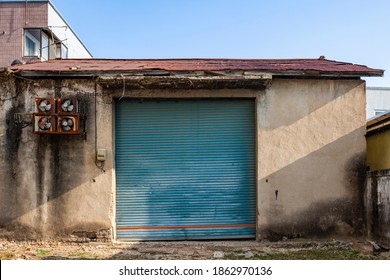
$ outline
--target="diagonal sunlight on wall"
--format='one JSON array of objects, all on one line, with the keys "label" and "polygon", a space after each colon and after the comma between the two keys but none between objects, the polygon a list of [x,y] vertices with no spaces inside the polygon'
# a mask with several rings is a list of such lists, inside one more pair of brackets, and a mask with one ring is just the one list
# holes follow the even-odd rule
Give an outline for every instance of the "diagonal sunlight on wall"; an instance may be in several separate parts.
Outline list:
[{"label": "diagonal sunlight on wall", "polygon": [[[316,89],[315,86],[306,85],[306,92],[299,88],[289,90],[285,92],[271,88],[267,93],[269,97],[267,101],[268,108],[263,111],[264,105],[260,105],[258,140],[259,144],[259,167],[260,179],[264,178],[323,147],[352,132],[365,123],[365,117],[364,106],[357,106],[357,104],[365,104],[364,86],[361,82],[354,87],[345,92],[341,85],[337,85],[337,81],[328,82],[328,89]],[[358,140],[351,139],[351,145],[361,145]],[[357,135],[356,137],[362,137],[365,135]],[[335,153],[339,152],[335,146]]]},{"label": "diagonal sunlight on wall", "polygon": [[323,232],[333,227],[345,228],[351,232],[350,227],[359,216],[360,207],[359,198],[360,179],[359,174],[365,152],[365,81],[355,80],[276,80],[266,94],[258,99],[258,224],[261,230],[291,232],[298,231],[307,232],[313,229]]}]

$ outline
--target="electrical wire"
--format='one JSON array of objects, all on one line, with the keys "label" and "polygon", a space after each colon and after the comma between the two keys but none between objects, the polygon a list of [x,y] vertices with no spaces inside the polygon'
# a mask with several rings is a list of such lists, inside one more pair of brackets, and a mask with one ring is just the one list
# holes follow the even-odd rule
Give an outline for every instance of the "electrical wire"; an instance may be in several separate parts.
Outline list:
[{"label": "electrical wire", "polygon": [[122,77],[123,81],[123,89],[121,97],[120,96],[119,101],[124,97],[125,93],[125,76],[121,74],[120,76]]},{"label": "electrical wire", "polygon": [[22,129],[27,127],[31,125],[33,123],[31,122],[27,123],[26,123],[21,126]]},{"label": "electrical wire", "polygon": [[95,128],[95,164],[101,171],[101,172],[105,173],[104,166],[104,162],[102,161],[98,161],[97,158],[97,81],[98,77],[95,77],[94,80],[94,104],[95,110],[94,114],[95,114],[94,120]]}]

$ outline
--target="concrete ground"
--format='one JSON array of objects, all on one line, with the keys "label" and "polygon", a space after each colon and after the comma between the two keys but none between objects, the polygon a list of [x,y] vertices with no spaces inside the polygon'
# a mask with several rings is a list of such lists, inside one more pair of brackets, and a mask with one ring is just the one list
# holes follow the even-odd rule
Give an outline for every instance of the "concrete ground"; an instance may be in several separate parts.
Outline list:
[{"label": "concrete ground", "polygon": [[66,260],[70,259],[125,260],[129,259],[148,260],[182,260],[245,259],[327,259],[390,259],[390,252],[381,250],[375,252],[372,244],[365,240],[317,240],[295,239],[276,242],[263,241],[259,242],[253,241],[193,241],[171,242],[154,242],[104,243],[92,242],[86,243],[64,242],[14,241],[0,240],[0,259],[36,259],[40,260],[51,259],[59,259]]}]

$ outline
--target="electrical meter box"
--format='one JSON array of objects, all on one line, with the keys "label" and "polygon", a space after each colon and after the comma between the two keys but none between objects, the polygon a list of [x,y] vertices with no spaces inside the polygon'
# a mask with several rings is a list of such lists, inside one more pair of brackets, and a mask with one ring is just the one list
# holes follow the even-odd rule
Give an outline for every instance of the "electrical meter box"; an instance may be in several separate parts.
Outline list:
[{"label": "electrical meter box", "polygon": [[107,160],[107,150],[105,149],[97,149],[97,161],[101,161],[102,162]]}]

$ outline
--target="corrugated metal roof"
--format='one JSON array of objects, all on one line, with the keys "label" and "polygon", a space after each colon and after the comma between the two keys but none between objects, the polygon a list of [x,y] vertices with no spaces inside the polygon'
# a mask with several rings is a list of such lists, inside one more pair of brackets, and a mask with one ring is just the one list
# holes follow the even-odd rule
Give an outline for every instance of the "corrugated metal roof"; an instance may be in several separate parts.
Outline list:
[{"label": "corrugated metal roof", "polygon": [[336,76],[383,76],[384,70],[378,69],[373,69],[363,65],[357,65],[350,63],[328,60],[321,58],[319,59],[77,59],[53,60],[22,65],[17,65],[9,67],[10,70],[17,72],[54,72],[58,74],[69,74],[103,72],[111,73],[120,72],[139,72],[151,70],[179,71],[251,71],[275,73],[283,74],[321,76],[325,75]]}]

